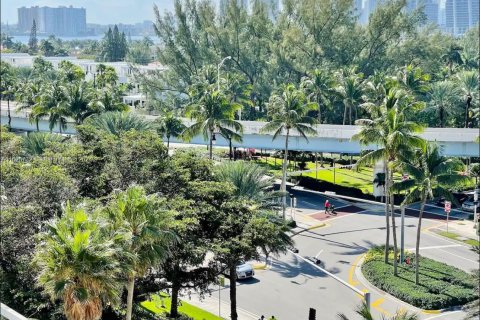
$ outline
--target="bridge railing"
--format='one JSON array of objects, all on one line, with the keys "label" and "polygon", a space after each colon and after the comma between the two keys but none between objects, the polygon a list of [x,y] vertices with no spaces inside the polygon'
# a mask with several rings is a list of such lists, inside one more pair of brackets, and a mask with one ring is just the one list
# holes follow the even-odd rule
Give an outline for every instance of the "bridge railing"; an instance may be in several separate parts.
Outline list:
[{"label": "bridge railing", "polygon": [[0,314],[3,320],[3,318],[4,318],[8,320],[27,320],[29,319],[25,317],[19,313],[7,306],[2,303],[0,303]]}]

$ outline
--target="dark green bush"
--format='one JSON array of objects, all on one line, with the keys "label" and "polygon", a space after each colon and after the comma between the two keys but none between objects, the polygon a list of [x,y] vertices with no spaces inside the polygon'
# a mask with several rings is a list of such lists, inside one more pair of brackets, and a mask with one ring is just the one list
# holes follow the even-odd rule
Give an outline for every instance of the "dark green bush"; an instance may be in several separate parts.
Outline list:
[{"label": "dark green bush", "polygon": [[[474,291],[475,284],[469,274],[454,267],[424,257],[420,257],[420,284],[415,286],[415,269],[413,265],[409,266],[403,265],[398,267],[398,277],[393,276],[393,264],[385,264],[383,260],[383,248],[379,247],[369,251],[362,266],[362,271],[364,275],[372,284],[405,302],[420,308],[429,310],[436,309],[442,309],[465,304],[471,301],[475,298]],[[412,263],[414,260],[414,255],[410,255]],[[393,258],[393,254],[391,254],[390,262]]]}]

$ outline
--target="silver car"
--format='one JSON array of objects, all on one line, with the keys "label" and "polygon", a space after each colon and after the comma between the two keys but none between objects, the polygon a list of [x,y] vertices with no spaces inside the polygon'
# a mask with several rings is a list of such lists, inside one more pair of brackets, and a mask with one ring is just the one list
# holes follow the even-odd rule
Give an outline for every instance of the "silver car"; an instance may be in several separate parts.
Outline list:
[{"label": "silver car", "polygon": [[237,279],[245,279],[253,277],[255,274],[253,267],[249,264],[245,263],[239,264],[241,265],[236,266],[236,269]]}]

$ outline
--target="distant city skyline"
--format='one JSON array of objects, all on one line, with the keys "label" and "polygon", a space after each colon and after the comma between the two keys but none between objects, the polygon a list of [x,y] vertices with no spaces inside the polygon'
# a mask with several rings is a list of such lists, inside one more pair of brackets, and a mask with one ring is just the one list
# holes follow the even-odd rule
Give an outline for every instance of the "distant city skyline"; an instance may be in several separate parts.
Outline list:
[{"label": "distant city skyline", "polygon": [[156,3],[162,13],[164,10],[172,11],[174,0],[82,0],[1,0],[1,23],[18,24],[18,18],[17,10],[21,7],[42,6],[56,7],[61,6],[71,6],[79,8],[86,8],[87,19],[87,23],[98,24],[133,24],[141,22],[145,20],[154,20],[153,7]]}]

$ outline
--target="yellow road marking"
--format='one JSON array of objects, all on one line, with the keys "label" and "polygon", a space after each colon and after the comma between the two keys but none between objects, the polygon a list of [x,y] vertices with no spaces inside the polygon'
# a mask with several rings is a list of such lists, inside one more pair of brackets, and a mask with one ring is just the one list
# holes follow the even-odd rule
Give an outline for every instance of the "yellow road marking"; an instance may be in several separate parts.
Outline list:
[{"label": "yellow road marking", "polygon": [[356,280],[353,279],[354,274],[355,270],[356,267],[358,263],[364,255],[361,255],[357,257],[353,263],[349,271],[349,277],[348,281],[350,285],[355,286],[359,284],[360,282]]},{"label": "yellow road marking", "polygon": [[440,314],[441,312],[441,310],[422,310],[422,313],[427,314]]},{"label": "yellow road marking", "polygon": [[380,307],[380,306],[385,300],[385,298],[378,298],[378,299],[374,301],[371,305],[371,306],[381,313],[387,316],[388,317],[392,316],[391,315],[388,311]]}]

